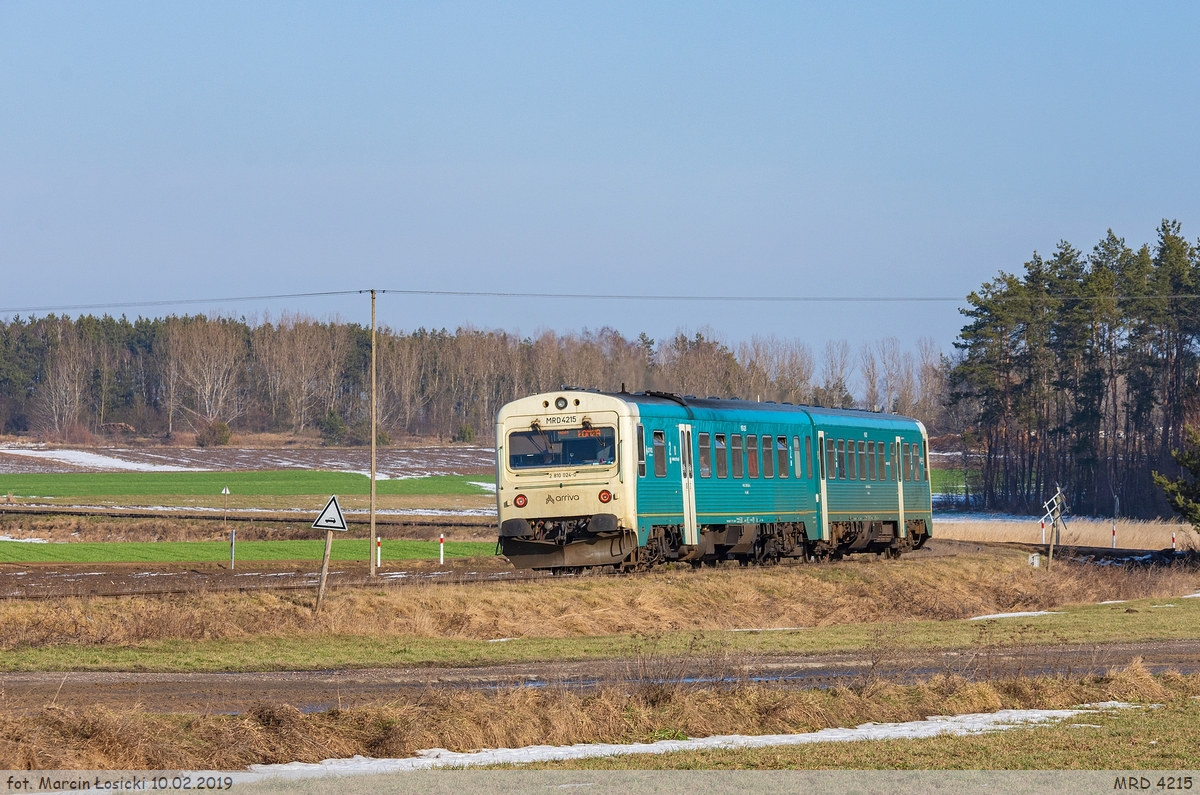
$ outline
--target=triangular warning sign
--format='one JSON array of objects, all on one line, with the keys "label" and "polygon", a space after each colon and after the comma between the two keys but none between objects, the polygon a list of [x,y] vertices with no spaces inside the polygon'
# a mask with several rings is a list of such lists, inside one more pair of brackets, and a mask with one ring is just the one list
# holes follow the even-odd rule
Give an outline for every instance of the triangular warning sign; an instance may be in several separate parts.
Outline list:
[{"label": "triangular warning sign", "polygon": [[336,495],[333,495],[312,526],[319,529],[342,531],[347,531],[348,527],[337,500]]}]

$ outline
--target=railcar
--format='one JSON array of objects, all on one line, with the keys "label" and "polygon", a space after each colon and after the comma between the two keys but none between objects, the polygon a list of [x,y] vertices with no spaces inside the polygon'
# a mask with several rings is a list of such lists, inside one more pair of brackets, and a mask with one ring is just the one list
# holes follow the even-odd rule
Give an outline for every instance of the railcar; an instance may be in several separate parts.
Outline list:
[{"label": "railcar", "polygon": [[674,561],[699,565],[733,559],[743,564],[838,558],[849,553],[881,553],[893,557],[921,546],[932,534],[927,432],[918,420],[895,415],[809,406],[694,397],[659,392],[613,393],[566,388],[513,401],[500,408],[496,423],[497,493],[500,550],[516,567],[569,572],[600,566],[633,569]]}]

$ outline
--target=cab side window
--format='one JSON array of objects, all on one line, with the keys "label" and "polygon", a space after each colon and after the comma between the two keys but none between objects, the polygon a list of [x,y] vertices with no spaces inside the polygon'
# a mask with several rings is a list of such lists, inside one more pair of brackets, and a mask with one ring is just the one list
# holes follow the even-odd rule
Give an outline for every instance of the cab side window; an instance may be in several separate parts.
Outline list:
[{"label": "cab side window", "polygon": [[734,434],[731,438],[732,470],[732,476],[736,479],[742,479],[744,475],[743,468],[743,457],[742,438],[740,434]]},{"label": "cab side window", "polygon": [[652,453],[654,461],[654,473],[656,477],[665,477],[667,472],[667,460],[665,444],[665,432],[660,430],[654,430],[652,436]]}]

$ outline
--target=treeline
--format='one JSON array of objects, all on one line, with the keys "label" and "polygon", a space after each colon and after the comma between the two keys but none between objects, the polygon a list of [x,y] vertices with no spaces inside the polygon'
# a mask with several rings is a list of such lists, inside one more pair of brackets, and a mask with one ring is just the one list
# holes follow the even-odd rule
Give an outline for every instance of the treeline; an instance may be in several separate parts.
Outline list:
[{"label": "treeline", "polygon": [[964,449],[977,452],[976,496],[982,507],[1040,512],[1041,504],[1061,483],[1075,514],[1110,515],[1117,497],[1122,515],[1146,517],[1171,514],[1162,491],[1153,484],[1152,472],[1177,473],[1170,451],[1183,446],[1185,426],[1197,420],[1200,327],[1200,248],[1184,239],[1179,222],[1162,221],[1154,244],[1133,249],[1111,232],[1086,255],[1063,241],[1048,259],[1034,254],[1021,275],[1002,273],[969,297],[968,321],[956,345],[961,355],[952,373],[952,389],[946,415],[963,438]]},{"label": "treeline", "polygon": [[[132,433],[169,437],[182,431],[197,433],[200,444],[222,444],[232,430],[320,434],[331,444],[369,444],[370,329],[354,323],[322,322],[296,314],[260,322],[197,316],[150,319],[49,317],[0,323],[0,423],[6,433],[28,433],[55,440],[85,442],[99,434]],[[933,341],[922,339],[914,355],[892,337],[854,352],[845,340],[826,343],[819,357],[802,341],[760,336],[731,348],[706,329],[657,342],[643,334],[632,340],[611,329],[573,334],[543,332],[533,337],[467,328],[404,333],[382,327],[377,334],[379,419],[384,441],[408,435],[483,441],[490,435],[497,409],[512,398],[569,385],[613,391],[655,389],[685,394],[849,407],[858,406],[919,416],[933,427],[943,406],[947,368]]]}]

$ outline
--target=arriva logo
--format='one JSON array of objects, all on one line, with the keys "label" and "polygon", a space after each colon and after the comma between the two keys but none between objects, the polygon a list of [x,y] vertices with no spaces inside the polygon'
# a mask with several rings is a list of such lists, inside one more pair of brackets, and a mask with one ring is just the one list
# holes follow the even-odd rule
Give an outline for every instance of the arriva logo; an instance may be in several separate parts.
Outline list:
[{"label": "arriva logo", "polygon": [[547,495],[546,503],[552,505],[556,503],[560,503],[570,501],[579,501],[580,499],[579,495],[573,494],[566,494],[564,495]]}]

